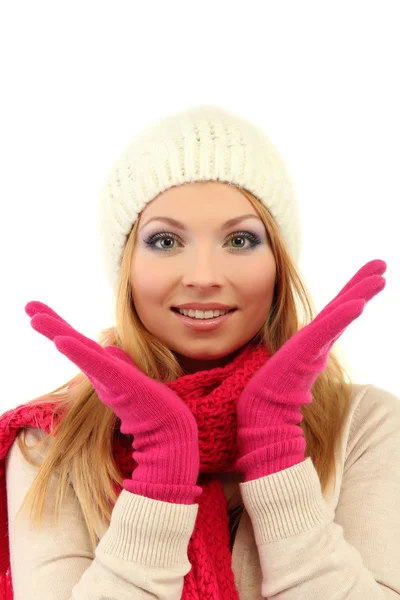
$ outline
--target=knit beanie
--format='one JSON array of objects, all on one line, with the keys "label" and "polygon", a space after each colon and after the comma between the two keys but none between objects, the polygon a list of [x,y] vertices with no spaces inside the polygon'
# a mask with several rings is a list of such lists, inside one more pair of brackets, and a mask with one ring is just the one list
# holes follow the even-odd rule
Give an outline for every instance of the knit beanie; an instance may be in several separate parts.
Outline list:
[{"label": "knit beanie", "polygon": [[293,185],[284,162],[277,149],[263,130],[240,115],[214,105],[198,105],[156,120],[135,136],[110,169],[101,190],[97,219],[102,264],[109,284],[115,290],[125,245],[134,223],[145,206],[159,194],[173,186],[202,181],[215,181],[228,182],[249,191],[268,208],[278,227],[293,262],[298,263],[301,244],[301,227],[299,205],[295,196]]}]

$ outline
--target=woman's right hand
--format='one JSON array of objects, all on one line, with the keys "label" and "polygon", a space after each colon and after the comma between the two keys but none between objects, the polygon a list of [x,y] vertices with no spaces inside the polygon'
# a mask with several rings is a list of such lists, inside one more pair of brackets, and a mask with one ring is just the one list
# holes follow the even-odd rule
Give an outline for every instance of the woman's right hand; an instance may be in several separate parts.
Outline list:
[{"label": "woman's right hand", "polygon": [[195,485],[199,474],[199,448],[197,423],[192,413],[175,392],[161,382],[154,380],[143,373],[123,350],[115,346],[102,347],[96,342],[78,332],[49,307],[39,301],[31,301],[25,307],[25,311],[31,318],[31,327],[54,342],[58,350],[70,359],[90,380],[100,400],[111,409],[121,419],[121,432],[133,435],[134,460],[137,464],[130,480],[124,480],[124,488],[131,492],[161,500],[178,503],[192,504],[203,489]]}]

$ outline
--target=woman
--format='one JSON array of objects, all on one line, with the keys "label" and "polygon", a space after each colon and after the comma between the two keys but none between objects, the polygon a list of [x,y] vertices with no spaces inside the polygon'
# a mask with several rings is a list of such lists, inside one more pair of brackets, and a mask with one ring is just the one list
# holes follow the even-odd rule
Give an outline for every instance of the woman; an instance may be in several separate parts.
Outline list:
[{"label": "woman", "polygon": [[84,337],[43,302],[29,302],[26,307],[33,328],[48,339],[81,370],[77,376],[55,391],[6,413],[0,420],[2,516],[0,565],[6,597],[50,599],[123,598],[203,599],[394,598],[400,596],[400,406],[398,397],[371,384],[353,384],[331,346],[363,311],[367,302],[384,289],[386,262],[376,259],[365,264],[318,316],[296,269],[300,248],[300,215],[290,179],[280,155],[261,128],[224,109],[209,105],[194,107],[157,121],[136,137],[111,168],[102,192],[98,221],[106,275],[115,292],[115,326],[103,331],[99,343]]}]

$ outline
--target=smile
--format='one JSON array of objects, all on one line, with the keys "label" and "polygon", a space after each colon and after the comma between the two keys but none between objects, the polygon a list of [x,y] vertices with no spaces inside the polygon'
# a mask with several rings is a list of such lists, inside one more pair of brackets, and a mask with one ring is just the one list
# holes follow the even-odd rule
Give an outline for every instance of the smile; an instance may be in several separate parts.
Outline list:
[{"label": "smile", "polygon": [[[171,310],[182,323],[184,325],[197,331],[211,331],[223,325],[226,321],[230,319],[237,309],[232,309],[228,311],[202,311],[186,310],[181,312],[190,313],[200,313],[200,316],[191,316],[187,314],[183,314],[176,309],[172,308]],[[218,313],[220,316],[214,316],[214,313]],[[208,316],[208,313],[212,313],[212,316]]]}]

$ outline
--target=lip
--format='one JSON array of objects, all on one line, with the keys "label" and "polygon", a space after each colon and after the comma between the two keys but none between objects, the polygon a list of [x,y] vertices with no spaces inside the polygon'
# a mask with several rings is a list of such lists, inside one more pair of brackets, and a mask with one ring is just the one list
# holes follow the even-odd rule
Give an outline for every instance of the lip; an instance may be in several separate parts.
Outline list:
[{"label": "lip", "polygon": [[232,311],[221,316],[209,319],[195,319],[188,316],[183,315],[178,312],[171,309],[171,312],[186,326],[194,330],[199,331],[210,331],[214,330],[226,322],[236,311],[236,309],[232,310]]},{"label": "lip", "polygon": [[236,307],[234,307],[219,303],[198,303],[194,302],[192,303],[188,303],[177,305],[170,308],[175,308],[200,310],[204,311],[209,310],[230,310]]}]

